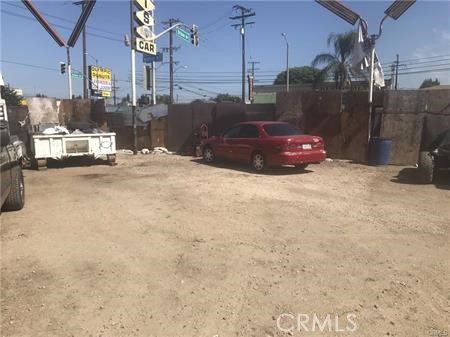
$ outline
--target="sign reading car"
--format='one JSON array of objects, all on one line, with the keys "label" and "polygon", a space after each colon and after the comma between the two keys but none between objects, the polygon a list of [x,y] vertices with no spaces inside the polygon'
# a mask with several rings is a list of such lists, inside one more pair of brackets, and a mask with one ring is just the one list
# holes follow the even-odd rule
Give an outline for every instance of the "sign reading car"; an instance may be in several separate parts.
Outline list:
[{"label": "sign reading car", "polygon": [[135,46],[136,50],[141,52],[149,54],[156,55],[157,51],[156,48],[156,44],[150,41],[147,41],[143,39],[136,37],[135,40]]}]

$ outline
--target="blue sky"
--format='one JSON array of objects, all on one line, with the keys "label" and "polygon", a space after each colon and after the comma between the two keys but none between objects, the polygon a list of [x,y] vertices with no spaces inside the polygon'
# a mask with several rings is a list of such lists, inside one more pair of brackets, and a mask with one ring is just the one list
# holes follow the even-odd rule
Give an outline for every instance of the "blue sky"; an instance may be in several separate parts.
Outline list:
[{"label": "blue sky", "polygon": [[[213,81],[222,78],[236,83],[192,83],[180,84],[186,90],[176,90],[180,101],[187,101],[202,94],[213,95],[217,92],[241,93],[239,81],[241,66],[240,41],[239,32],[230,27],[234,1],[156,1],[156,32],[163,30],[161,22],[171,17],[178,18],[188,25],[198,24],[200,33],[200,46],[196,48],[177,38],[175,46],[182,46],[174,55],[180,66],[176,74],[179,80],[194,78],[197,82]],[[343,32],[354,28],[312,1],[246,1],[238,3],[256,11],[255,24],[247,28],[247,60],[259,61],[255,84],[263,84],[271,82],[277,72],[285,68],[285,43],[280,33],[286,31],[290,45],[290,66],[309,65],[316,54],[327,51],[326,38],[330,32]],[[377,42],[377,52],[382,63],[391,63],[399,53],[401,60],[409,60],[400,72],[428,71],[440,59],[441,68],[450,68],[450,1],[418,1],[398,20],[386,19],[382,36]],[[19,1],[1,1],[1,60],[35,65],[53,69],[59,69],[59,62],[66,60],[65,49],[58,46],[37,22],[26,18],[33,18]],[[98,0],[88,22],[88,33],[101,35],[109,39],[88,35],[87,41],[90,64],[96,64],[93,58],[98,59],[100,65],[110,67],[118,80],[119,96],[123,96],[130,91],[129,75],[130,71],[129,49],[121,42],[125,33],[129,33],[129,1],[106,1]],[[67,79],[55,71],[2,62],[1,67],[4,77],[12,86],[22,88],[27,96],[40,92],[50,96],[63,97],[67,95]],[[50,14],[49,21],[55,24],[72,28],[80,12],[80,8],[67,1],[34,1],[41,11]],[[347,1],[346,3],[366,19],[371,33],[378,31],[378,24],[390,2],[384,1]],[[438,77],[442,84],[450,84],[450,70],[445,71],[404,75],[399,76],[400,88],[416,88],[425,77]],[[168,65],[161,65],[157,72],[159,93],[167,93]],[[74,69],[82,69],[81,36],[71,54]],[[137,76],[142,76],[143,63],[141,54],[137,54]],[[81,80],[74,79],[74,94],[82,94]],[[164,36],[157,40],[158,48],[168,46],[168,37]],[[67,39],[71,32],[66,29],[56,28]],[[138,94],[144,93],[143,89],[139,86]]]}]

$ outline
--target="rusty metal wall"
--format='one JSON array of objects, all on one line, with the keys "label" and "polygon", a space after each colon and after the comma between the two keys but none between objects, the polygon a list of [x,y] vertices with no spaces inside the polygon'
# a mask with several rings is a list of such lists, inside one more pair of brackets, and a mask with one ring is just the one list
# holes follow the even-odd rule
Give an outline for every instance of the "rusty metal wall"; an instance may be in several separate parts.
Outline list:
[{"label": "rusty metal wall", "polygon": [[60,103],[59,110],[59,123],[66,126],[69,121],[80,122],[94,121],[96,123],[101,127],[106,128],[106,123],[105,102],[103,99],[99,100],[81,99],[77,99],[71,100],[67,99],[63,99]]},{"label": "rusty metal wall", "polygon": [[[364,162],[366,155],[367,134],[368,126],[368,117],[367,92],[359,91],[347,91],[343,92],[335,90],[323,91],[304,90],[302,91],[286,93],[277,93],[276,112],[278,120],[287,121],[296,126],[302,131],[306,133],[321,136],[325,141],[329,157],[334,158],[343,158],[359,162]],[[377,104],[380,104],[379,93],[376,98]]]},{"label": "rusty metal wall", "polygon": [[226,102],[218,103],[209,103],[195,102],[191,104],[178,104],[170,105],[167,120],[168,125],[167,130],[168,134],[167,139],[167,146],[169,150],[181,153],[189,153],[192,151],[194,144],[198,141],[193,133],[199,133],[201,124],[207,124],[210,136],[220,134],[235,123],[250,120],[272,120],[275,115],[275,104],[263,104],[247,105],[239,103]]},{"label": "rusty metal wall", "polygon": [[[130,126],[123,126],[111,128],[111,132],[116,132],[116,149],[126,149],[133,150],[133,128]],[[137,149],[140,150],[146,148],[150,149],[152,147],[150,135],[150,126],[137,126]]]},{"label": "rusty metal wall", "polygon": [[153,118],[150,123],[151,127],[150,131],[151,137],[151,147],[167,147],[167,119],[166,117],[163,117],[159,118]]},{"label": "rusty metal wall", "polygon": [[384,96],[381,135],[384,137],[392,138],[391,163],[402,165],[412,165],[416,164],[421,149],[426,150],[434,139],[443,131],[450,128],[450,90],[415,90],[387,91]]}]

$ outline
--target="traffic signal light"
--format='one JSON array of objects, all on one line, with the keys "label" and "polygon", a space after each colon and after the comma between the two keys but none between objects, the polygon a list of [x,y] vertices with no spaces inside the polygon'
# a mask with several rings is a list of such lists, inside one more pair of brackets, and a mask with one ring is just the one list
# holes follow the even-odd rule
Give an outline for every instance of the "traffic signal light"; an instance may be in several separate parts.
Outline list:
[{"label": "traffic signal light", "polygon": [[190,37],[191,35],[191,42],[196,48],[199,44],[198,33],[198,26],[194,25],[192,25],[192,27],[190,31],[191,32]]},{"label": "traffic signal light", "polygon": [[60,73],[63,74],[66,72],[66,64],[64,62],[60,62]]}]

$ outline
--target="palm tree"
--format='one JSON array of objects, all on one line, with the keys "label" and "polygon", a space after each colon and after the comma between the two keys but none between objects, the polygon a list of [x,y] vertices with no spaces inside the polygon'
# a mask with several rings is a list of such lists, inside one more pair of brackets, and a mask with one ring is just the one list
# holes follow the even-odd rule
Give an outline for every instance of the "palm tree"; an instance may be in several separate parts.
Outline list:
[{"label": "palm tree", "polygon": [[347,32],[338,34],[332,33],[328,36],[327,43],[328,47],[333,46],[334,50],[332,53],[322,53],[316,56],[312,62],[312,66],[315,67],[319,65],[326,65],[321,71],[324,79],[328,76],[332,76],[336,83],[336,87],[342,90],[347,83],[350,82],[349,70],[351,57],[355,42],[358,37],[358,31],[349,31]]}]

